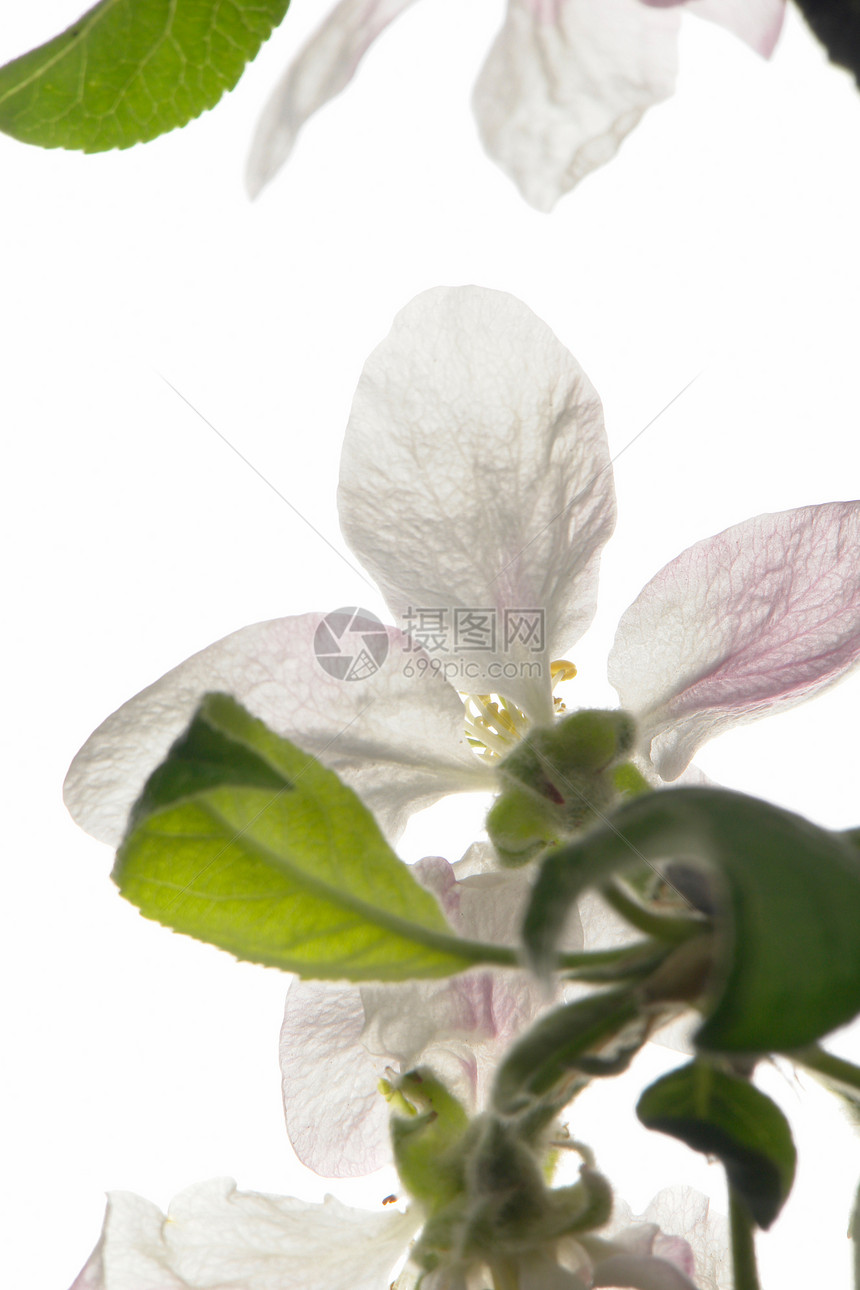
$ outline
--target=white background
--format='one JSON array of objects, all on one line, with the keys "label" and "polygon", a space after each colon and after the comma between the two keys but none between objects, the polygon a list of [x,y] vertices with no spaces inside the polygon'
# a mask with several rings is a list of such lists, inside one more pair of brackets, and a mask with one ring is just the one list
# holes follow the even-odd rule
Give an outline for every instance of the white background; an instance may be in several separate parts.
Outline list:
[{"label": "white background", "polygon": [[[78,745],[113,708],[196,649],[253,620],[358,602],[384,614],[367,587],[161,380],[166,376],[330,541],[343,550],[333,504],[340,442],[360,365],[403,304],[425,286],[471,281],[515,292],[547,320],[583,364],[602,395],[615,454],[698,372],[700,378],[616,463],[620,523],[604,557],[600,616],[573,656],[581,671],[570,702],[612,703],[604,661],[618,615],[656,569],[690,543],[753,514],[860,494],[857,304],[860,293],[860,101],[847,74],[831,69],[794,14],[770,65],[710,24],[685,19],[679,93],[649,114],[613,163],[587,180],[549,218],[531,211],[480,151],[468,104],[471,83],[501,17],[501,0],[436,0],[409,11],[379,43],[354,86],[307,128],[290,166],[254,206],[245,199],[241,173],[254,122],[272,84],[324,6],[295,0],[292,12],[230,97],[190,128],[126,153],[91,157],[32,149],[0,136],[2,294],[4,601],[4,1033],[4,1284],[34,1290],[66,1290],[98,1236],[105,1189],[134,1189],[165,1205],[177,1189],[213,1175],[233,1174],[243,1188],[320,1197],[327,1186],[294,1165],[283,1131],[276,1055],[284,979],[143,922],[109,884],[110,853],[73,827],[60,803],[63,774]],[[827,826],[856,825],[860,677],[806,707],[717,740],[698,760],[715,779],[799,809]],[[764,1289],[849,1285],[846,1215],[860,1169],[857,1138],[821,1091],[772,1074],[768,1082],[792,1117],[804,1157],[795,1197],[760,1250]],[[720,1196],[717,1168],[634,1125],[631,1090],[676,1058],[656,1048],[602,1109],[576,1125],[636,1209],[664,1184],[687,1180]],[[0,59],[15,56],[79,16],[77,0],[0,16]],[[464,828],[438,814],[411,827],[404,852],[458,854]],[[375,1205],[388,1186],[375,1179],[339,1193]],[[860,1039],[841,1035],[834,1044],[860,1058]]]}]

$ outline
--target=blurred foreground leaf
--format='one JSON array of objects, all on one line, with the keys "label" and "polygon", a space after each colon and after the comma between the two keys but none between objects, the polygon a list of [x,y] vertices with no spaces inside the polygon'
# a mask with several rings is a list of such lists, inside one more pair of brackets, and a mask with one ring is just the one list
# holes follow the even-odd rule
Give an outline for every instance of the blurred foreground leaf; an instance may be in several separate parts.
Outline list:
[{"label": "blurred foreground leaf", "polygon": [[568,910],[585,889],[644,862],[677,861],[705,864],[717,876],[716,969],[702,1005],[707,1019],[694,1038],[702,1049],[727,1052],[785,1051],[806,1046],[860,1013],[860,855],[850,839],[765,802],[723,789],[690,787],[642,795],[623,806],[602,826],[551,853],[543,862],[526,917],[524,935],[531,960],[542,973],[552,967]]},{"label": "blurred foreground leaf", "polygon": [[860,0],[797,0],[798,6],[815,35],[825,48],[832,61],[849,70],[860,85]]}]

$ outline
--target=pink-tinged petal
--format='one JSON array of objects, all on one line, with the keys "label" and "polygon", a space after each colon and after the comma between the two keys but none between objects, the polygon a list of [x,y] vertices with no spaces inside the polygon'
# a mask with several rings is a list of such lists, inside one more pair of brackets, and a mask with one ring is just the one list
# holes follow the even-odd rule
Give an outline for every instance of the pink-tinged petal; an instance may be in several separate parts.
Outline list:
[{"label": "pink-tinged petal", "polygon": [[294,981],[288,991],[280,1041],[283,1103],[288,1137],[297,1156],[306,1166],[323,1177],[355,1177],[370,1174],[391,1160],[388,1136],[388,1107],[378,1088],[384,1071],[362,1042],[365,1013],[360,991],[350,985]]},{"label": "pink-tinged petal", "polygon": [[593,1286],[614,1290],[697,1290],[696,1284],[673,1264],[661,1258],[621,1254],[613,1256],[599,1263],[595,1269]]},{"label": "pink-tinged petal", "polygon": [[[633,1216],[625,1201],[616,1199],[612,1221],[600,1234],[607,1237],[605,1259],[599,1264],[601,1278],[616,1275],[621,1267],[633,1268],[639,1280],[595,1280],[595,1285],[651,1288],[652,1281],[641,1280],[642,1274],[665,1278],[652,1283],[662,1290],[682,1289],[694,1284],[702,1290],[731,1290],[732,1282],[727,1219],[711,1211],[709,1198],[687,1186],[663,1189],[651,1202],[642,1216]],[[612,1261],[622,1255],[633,1261],[623,1264]],[[673,1268],[668,1273],[663,1264]]]},{"label": "pink-tinged petal", "polygon": [[[394,615],[421,635],[429,620],[417,612],[435,610],[447,615],[428,645],[460,691],[502,691],[538,720],[552,719],[548,662],[577,640],[593,618],[600,552],[615,525],[614,489],[600,401],[582,369],[545,324],[515,297],[477,287],[439,288],[420,294],[397,317],[390,333],[368,359],[356,392],[343,449],[339,494],[340,521],[346,538],[376,578]],[[461,631],[472,610],[496,625],[494,641],[484,632],[467,639]],[[528,635],[521,616],[531,612],[534,631]],[[541,650],[539,614],[545,615]]]},{"label": "pink-tinged petal", "polygon": [[731,1264],[728,1221],[724,1216],[714,1211],[707,1196],[689,1187],[665,1188],[654,1197],[642,1216],[640,1221],[653,1224],[659,1228],[650,1253],[674,1263],[704,1290],[731,1290],[733,1283]]},{"label": "pink-tinged petal", "polygon": [[[283,1093],[288,1135],[296,1154],[309,1168],[326,1177],[359,1177],[391,1161],[387,1107],[377,1087],[389,1068],[404,1071],[420,1063],[429,1065],[472,1110],[483,1105],[499,1055],[538,1013],[546,1001],[535,981],[527,973],[474,971],[443,982],[409,982],[358,988],[321,983],[295,981],[288,992],[280,1051]],[[521,872],[482,872],[490,850],[476,845],[456,867],[435,856],[415,865],[416,877],[436,895],[453,927],[465,937],[515,944],[529,892],[529,877]],[[574,946],[582,943],[574,929]]]},{"label": "pink-tinged petal", "polygon": [[[409,812],[430,804],[448,792],[490,787],[488,773],[473,755],[464,737],[462,705],[454,689],[429,670],[415,672],[416,657],[400,633],[388,629],[388,653],[380,668],[366,679],[340,680],[326,672],[314,652],[314,641],[324,614],[309,614],[261,623],[241,629],[192,656],[118,709],[93,733],[73,761],[64,788],[66,806],[79,824],[99,839],[116,846],[122,838],[129,810],[147,779],[188,724],[202,696],[210,690],[230,693],[272,728],[324,762],[357,791],[391,837],[397,834]],[[406,663],[412,664],[412,674],[403,674]]]},{"label": "pink-tinged petal", "polygon": [[540,211],[548,211],[588,173],[611,159],[648,107],[670,97],[675,87],[679,15],[670,10],[650,9],[639,0],[541,0],[509,0],[506,20],[490,52],[475,87],[473,105],[485,149],[517,185],[525,199]]},{"label": "pink-tinged petal", "polygon": [[747,43],[757,52],[767,58],[771,55],[781,32],[786,10],[785,0],[641,0],[645,4],[655,8],[683,7],[684,11],[709,20],[721,25]]},{"label": "pink-tinged petal", "polygon": [[672,781],[684,770],[701,744],[726,729],[790,707],[826,689],[860,663],[860,501],[807,507],[751,519],[690,547],[655,576],[621,618],[609,661],[609,679],[619,693],[621,704],[637,716],[645,748],[662,778]]},{"label": "pink-tinged petal", "polygon": [[166,1217],[152,1203],[128,1192],[111,1193],[98,1251],[100,1262],[97,1280],[77,1281],[71,1290],[237,1290],[387,1290],[394,1269],[418,1224],[416,1216],[396,1210],[378,1213],[348,1208],[330,1196],[321,1204],[261,1194],[238,1192],[230,1179],[219,1179],[189,1187],[174,1199]]},{"label": "pink-tinged petal", "polygon": [[369,48],[385,29],[414,0],[341,0],[291,64],[268,101],[257,125],[246,169],[246,182],[251,197],[256,196],[274,176],[290,155],[298,133],[308,118],[349,84]]}]

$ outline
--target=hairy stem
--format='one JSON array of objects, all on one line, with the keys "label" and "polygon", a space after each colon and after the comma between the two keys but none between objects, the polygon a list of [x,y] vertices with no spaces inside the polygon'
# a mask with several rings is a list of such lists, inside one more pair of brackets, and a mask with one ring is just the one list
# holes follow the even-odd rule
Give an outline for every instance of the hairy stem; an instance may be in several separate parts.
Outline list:
[{"label": "hairy stem", "polygon": [[860,1067],[844,1059],[840,1058],[825,1051],[816,1045],[800,1050],[796,1050],[787,1055],[794,1061],[814,1073],[821,1076],[829,1083],[844,1087],[856,1094],[860,1093]]},{"label": "hairy stem", "polygon": [[613,881],[601,886],[601,894],[608,904],[627,921],[650,936],[662,941],[677,944],[700,932],[704,925],[702,919],[657,914],[637,899],[620,883]]}]

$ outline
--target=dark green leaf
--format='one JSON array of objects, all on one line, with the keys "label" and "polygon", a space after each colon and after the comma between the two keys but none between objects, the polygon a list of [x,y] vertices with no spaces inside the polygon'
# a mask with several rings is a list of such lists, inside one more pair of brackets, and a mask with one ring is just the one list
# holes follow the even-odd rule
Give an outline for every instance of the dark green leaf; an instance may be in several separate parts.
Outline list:
[{"label": "dark green leaf", "polygon": [[[447,975],[484,960],[481,948],[453,936],[433,896],[423,889],[386,843],[375,821],[356,795],[317,761],[271,731],[226,695],[206,697],[192,724],[148,782],[132,816],[129,834],[119,850],[113,876],[121,891],[146,916],[225,949],[242,958],[321,978],[396,980]],[[515,963],[513,952],[489,947],[490,961]]]},{"label": "dark green leaf", "polygon": [[95,152],[141,143],[182,125],[212,106],[237,82],[243,70],[287,12],[289,0],[103,0],[59,36],[0,68],[0,129],[18,139],[44,147],[60,147]]},{"label": "dark green leaf", "polygon": [[815,35],[824,46],[831,60],[852,72],[860,84],[860,0],[797,0],[798,6]]},{"label": "dark green leaf", "polygon": [[791,1191],[796,1163],[796,1153],[787,1119],[773,1101],[747,1081],[729,1074],[704,1062],[694,1062],[667,1075],[646,1089],[637,1106],[638,1117],[646,1127],[674,1136],[696,1150],[717,1156],[725,1167],[730,1184],[743,1199],[755,1221],[762,1228],[770,1227]]},{"label": "dark green leaf", "polygon": [[716,871],[715,898],[718,906],[717,967],[705,1000],[706,1021],[695,1038],[702,1048],[728,1052],[784,1051],[804,1046],[850,1020],[860,1009],[860,857],[850,841],[777,807],[740,794],[713,788],[681,788],[637,797],[618,810],[604,826],[552,853],[543,863],[527,915],[524,934],[533,963],[543,973],[551,968],[569,908],[584,889],[642,861],[679,860],[704,863]]},{"label": "dark green leaf", "polygon": [[[618,1073],[627,1066],[646,1038],[648,1021],[640,1017],[638,1006],[630,990],[617,990],[593,995],[558,1008],[541,1018],[508,1051],[496,1074],[492,1097],[492,1107],[502,1115],[516,1115],[559,1087],[573,1083],[569,1096],[592,1076]],[[563,1096],[562,1105],[570,1098]]]}]

